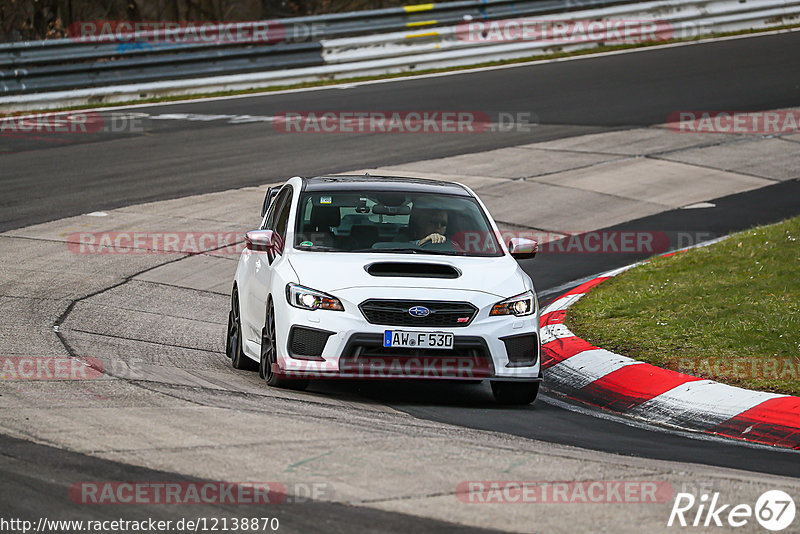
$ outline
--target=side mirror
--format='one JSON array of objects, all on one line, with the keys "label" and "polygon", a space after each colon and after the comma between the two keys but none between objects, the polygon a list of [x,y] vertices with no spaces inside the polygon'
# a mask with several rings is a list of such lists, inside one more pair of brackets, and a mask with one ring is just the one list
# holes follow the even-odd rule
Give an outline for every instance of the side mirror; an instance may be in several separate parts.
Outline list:
[{"label": "side mirror", "polygon": [[277,194],[281,187],[269,187],[265,196],[262,207],[261,212],[262,219],[267,212],[270,204],[272,200]]},{"label": "side mirror", "polygon": [[508,244],[509,251],[514,258],[520,260],[534,258],[538,250],[538,243],[537,241],[525,238],[511,238]]},{"label": "side mirror", "polygon": [[272,230],[253,230],[245,234],[245,248],[257,252],[268,252],[271,256],[282,249],[282,238]]}]

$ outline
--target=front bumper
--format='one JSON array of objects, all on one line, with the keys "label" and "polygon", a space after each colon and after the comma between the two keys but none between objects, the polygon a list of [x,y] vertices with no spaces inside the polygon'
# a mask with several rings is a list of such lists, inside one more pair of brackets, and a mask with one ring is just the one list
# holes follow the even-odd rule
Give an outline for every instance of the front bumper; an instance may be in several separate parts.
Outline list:
[{"label": "front bumper", "polygon": [[[365,319],[356,302],[344,300],[345,312],[321,310],[309,311],[287,306],[284,313],[277,314],[278,360],[272,371],[279,375],[290,378],[393,378],[468,380],[490,379],[536,381],[541,380],[541,368],[538,313],[525,317],[489,317],[489,310],[498,299],[491,295],[471,296],[470,301],[478,307],[478,312],[470,324],[464,327],[439,327],[425,328],[371,324]],[[453,349],[383,348],[384,330],[399,330],[415,332],[450,332],[454,334]]]}]

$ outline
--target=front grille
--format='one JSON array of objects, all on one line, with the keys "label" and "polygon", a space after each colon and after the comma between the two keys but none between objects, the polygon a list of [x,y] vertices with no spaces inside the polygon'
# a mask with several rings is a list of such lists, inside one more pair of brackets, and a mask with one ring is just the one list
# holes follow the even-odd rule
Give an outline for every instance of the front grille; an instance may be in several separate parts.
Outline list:
[{"label": "front grille", "polygon": [[[475,306],[467,302],[384,300],[373,299],[362,302],[359,308],[369,323],[381,325],[421,327],[461,327],[468,326],[474,318],[478,310]],[[417,317],[410,315],[409,309],[416,306],[422,306],[430,310],[430,314],[424,317]]]},{"label": "front grille", "polygon": [[538,357],[538,347],[537,336],[534,332],[530,334],[526,334],[501,338],[505,345],[509,361],[508,367],[514,367],[531,366],[536,364]]},{"label": "front grille", "polygon": [[455,336],[453,348],[448,350],[432,349],[383,347],[383,336],[379,334],[354,334],[348,341],[339,360],[339,370],[342,375],[360,378],[435,378],[482,379],[494,376],[494,366],[488,347],[482,338],[475,336]]},{"label": "front grille", "polygon": [[292,357],[307,358],[320,358],[329,336],[333,334],[332,332],[304,327],[294,326],[291,330],[289,338],[289,352]]}]

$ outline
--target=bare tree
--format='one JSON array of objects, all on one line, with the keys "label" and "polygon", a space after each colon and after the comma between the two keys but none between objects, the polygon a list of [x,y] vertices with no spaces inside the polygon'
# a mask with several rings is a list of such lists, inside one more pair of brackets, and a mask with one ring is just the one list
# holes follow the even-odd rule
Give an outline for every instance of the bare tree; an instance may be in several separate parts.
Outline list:
[{"label": "bare tree", "polygon": [[0,0],[0,41],[32,40],[65,37],[70,25],[76,22],[106,20],[143,21],[230,21],[260,20],[294,16],[373,9],[404,4],[403,0]]}]

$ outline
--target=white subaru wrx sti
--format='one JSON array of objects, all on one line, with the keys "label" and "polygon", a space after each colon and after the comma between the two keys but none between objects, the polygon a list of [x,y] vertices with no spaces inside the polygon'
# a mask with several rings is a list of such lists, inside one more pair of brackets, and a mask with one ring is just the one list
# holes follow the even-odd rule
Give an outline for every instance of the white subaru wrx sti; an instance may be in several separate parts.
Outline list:
[{"label": "white subaru wrx sti", "polygon": [[538,301],[530,278],[515,260],[535,256],[536,242],[516,237],[504,245],[498,228],[477,196],[467,186],[435,180],[369,176],[292,177],[282,187],[269,189],[263,205],[261,228],[246,234],[246,247],[240,256],[233,286],[226,347],[235,369],[258,369],[269,386],[304,388],[311,378],[443,379],[477,381],[489,378],[495,399],[502,404],[526,404],[535,400],[541,380]]}]

